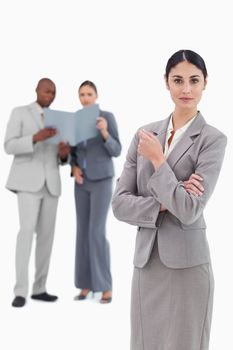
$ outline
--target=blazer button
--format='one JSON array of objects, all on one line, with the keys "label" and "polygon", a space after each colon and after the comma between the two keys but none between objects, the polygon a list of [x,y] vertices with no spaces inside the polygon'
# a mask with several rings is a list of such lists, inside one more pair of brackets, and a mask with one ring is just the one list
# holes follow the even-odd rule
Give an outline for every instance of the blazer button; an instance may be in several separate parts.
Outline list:
[{"label": "blazer button", "polygon": [[144,217],[145,221],[152,221],[153,219],[153,217],[147,216]]}]

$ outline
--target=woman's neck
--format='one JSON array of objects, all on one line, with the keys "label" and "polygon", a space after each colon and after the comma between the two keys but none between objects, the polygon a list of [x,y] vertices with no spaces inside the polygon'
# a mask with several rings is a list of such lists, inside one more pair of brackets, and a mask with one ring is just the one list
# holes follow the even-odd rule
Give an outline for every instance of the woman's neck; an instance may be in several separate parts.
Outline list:
[{"label": "woman's neck", "polygon": [[198,111],[197,109],[191,110],[177,110],[176,108],[172,114],[172,116],[173,128],[176,130],[182,127],[183,126],[196,115]]}]

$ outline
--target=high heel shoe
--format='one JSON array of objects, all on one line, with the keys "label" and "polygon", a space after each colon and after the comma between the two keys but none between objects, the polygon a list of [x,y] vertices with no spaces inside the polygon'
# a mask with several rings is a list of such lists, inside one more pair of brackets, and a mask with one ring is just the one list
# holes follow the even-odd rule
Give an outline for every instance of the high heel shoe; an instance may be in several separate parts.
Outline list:
[{"label": "high heel shoe", "polygon": [[83,293],[83,290],[82,290],[79,295],[75,296],[74,299],[75,300],[80,300],[78,301],[83,300],[84,300],[88,298],[88,297],[92,295],[92,291],[90,290],[87,291],[87,293]]},{"label": "high heel shoe", "polygon": [[[107,304],[112,302],[112,295],[110,291],[106,292],[108,291],[104,292],[103,293],[102,297],[99,302],[102,304]],[[110,296],[104,297],[105,292],[107,294],[111,294]]]}]

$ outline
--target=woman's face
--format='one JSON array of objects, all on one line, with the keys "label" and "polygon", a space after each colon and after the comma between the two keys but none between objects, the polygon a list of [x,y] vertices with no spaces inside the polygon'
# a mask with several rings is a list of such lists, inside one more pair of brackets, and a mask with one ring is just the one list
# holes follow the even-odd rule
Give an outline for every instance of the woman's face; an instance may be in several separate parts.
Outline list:
[{"label": "woman's face", "polygon": [[186,61],[184,61],[179,63],[171,69],[168,78],[166,82],[167,88],[170,91],[171,97],[177,108],[182,109],[196,109],[199,102],[202,96],[202,93],[205,88],[207,82],[204,78],[202,71],[194,65]]},{"label": "woman's face", "polygon": [[91,105],[95,103],[97,98],[97,95],[94,89],[91,87],[87,85],[83,86],[82,86],[79,91],[79,97],[80,101],[83,106],[87,106]]}]

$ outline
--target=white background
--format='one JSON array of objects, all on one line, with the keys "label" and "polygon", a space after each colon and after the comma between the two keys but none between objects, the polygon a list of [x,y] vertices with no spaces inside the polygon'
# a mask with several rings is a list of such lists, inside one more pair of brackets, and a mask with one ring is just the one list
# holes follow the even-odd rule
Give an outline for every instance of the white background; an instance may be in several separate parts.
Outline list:
[{"label": "white background", "polygon": [[[150,1],[73,0],[60,1],[8,0],[1,2],[0,18],[1,52],[0,80],[1,114],[0,140],[2,144],[9,115],[13,107],[30,103],[35,100],[35,85],[41,77],[50,77],[57,84],[57,97],[51,108],[73,111],[80,107],[77,95],[78,85],[87,78],[95,82],[99,91],[99,104],[103,109],[112,111],[117,119],[123,148],[122,155],[115,160],[116,177],[120,175],[129,143],[136,129],[143,124],[167,117],[173,107],[163,81],[164,70],[168,57],[181,48],[191,49],[201,54],[206,62],[209,75],[209,82],[199,107],[208,122],[228,134],[228,146],[224,164],[216,190],[206,209],[206,218],[216,286],[210,350],[233,349],[232,332],[233,295],[232,272],[232,194],[232,145],[231,130],[233,125],[232,102],[233,82],[232,65],[233,61],[232,38],[233,27],[229,1],[170,1],[166,0]],[[49,349],[94,349],[108,350],[129,349],[129,320],[130,290],[135,232],[135,228],[117,221],[110,210],[108,220],[108,237],[111,245],[114,288],[112,305],[101,305],[96,301],[74,302],[73,298],[77,293],[73,284],[74,249],[75,243],[75,216],[73,194],[73,183],[67,167],[61,169],[63,193],[59,203],[56,233],[48,283],[48,292],[59,294],[59,302],[50,305],[29,300],[25,308],[19,309],[12,308],[14,277],[14,255],[18,221],[16,197],[4,188],[12,159],[1,149],[0,205],[1,209],[0,261],[0,317],[1,325],[0,348],[5,350],[22,349],[26,350]],[[34,270],[32,253],[30,269],[30,282],[32,283]]]}]

